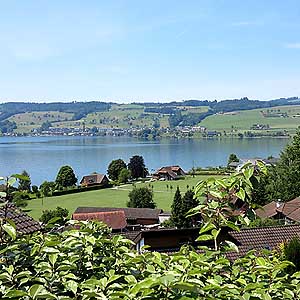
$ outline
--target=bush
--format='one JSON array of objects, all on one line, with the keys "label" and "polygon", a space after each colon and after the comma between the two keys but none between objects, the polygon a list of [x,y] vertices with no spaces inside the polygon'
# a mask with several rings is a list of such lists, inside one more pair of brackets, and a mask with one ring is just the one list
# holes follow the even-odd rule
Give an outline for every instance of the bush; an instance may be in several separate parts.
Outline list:
[{"label": "bush", "polygon": [[44,224],[48,224],[51,219],[57,218],[58,219],[54,222],[57,224],[58,224],[62,225],[66,223],[69,212],[66,208],[57,207],[55,210],[47,210],[43,211],[42,216],[38,219]]},{"label": "bush", "polygon": [[62,190],[55,190],[53,193],[52,191],[52,196],[57,196],[69,194],[85,192],[86,191],[98,190],[106,188],[111,187],[111,184],[107,184],[109,185],[101,186],[103,185],[98,185],[82,187],[78,187],[70,189]]},{"label": "bush", "polygon": [[153,199],[153,192],[150,188],[146,187],[143,187],[139,188],[133,188],[133,189],[129,194],[129,201],[127,202],[127,206],[129,207],[142,208],[155,208],[156,206],[156,204]]},{"label": "bush", "polygon": [[296,266],[294,267],[290,267],[289,269],[291,272],[296,271],[300,271],[300,241],[298,237],[294,237],[289,243],[284,246],[284,255],[287,260],[291,262]]}]

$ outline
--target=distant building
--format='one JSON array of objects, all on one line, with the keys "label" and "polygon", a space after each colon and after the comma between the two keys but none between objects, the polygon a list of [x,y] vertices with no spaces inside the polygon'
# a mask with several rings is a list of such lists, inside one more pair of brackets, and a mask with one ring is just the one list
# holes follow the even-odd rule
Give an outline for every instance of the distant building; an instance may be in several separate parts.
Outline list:
[{"label": "distant building", "polygon": [[81,180],[80,183],[82,186],[88,186],[101,185],[106,186],[109,184],[109,180],[105,174],[101,174],[95,173],[93,174],[84,176]]},{"label": "distant building", "polygon": [[169,166],[163,167],[157,170],[152,176],[153,179],[162,180],[174,180],[186,175],[185,171],[179,166],[177,165],[175,166]]}]

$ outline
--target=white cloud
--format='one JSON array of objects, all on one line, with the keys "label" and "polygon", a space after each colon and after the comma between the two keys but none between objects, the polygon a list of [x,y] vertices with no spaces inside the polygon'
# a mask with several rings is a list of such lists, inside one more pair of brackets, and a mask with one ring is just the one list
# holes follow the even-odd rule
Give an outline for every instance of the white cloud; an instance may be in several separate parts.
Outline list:
[{"label": "white cloud", "polygon": [[237,21],[239,22],[234,22],[230,24],[233,26],[237,26],[235,27],[244,26],[256,26],[263,25],[263,22],[259,21]]},{"label": "white cloud", "polygon": [[285,48],[294,49],[300,49],[300,42],[296,43],[289,43],[285,45]]}]

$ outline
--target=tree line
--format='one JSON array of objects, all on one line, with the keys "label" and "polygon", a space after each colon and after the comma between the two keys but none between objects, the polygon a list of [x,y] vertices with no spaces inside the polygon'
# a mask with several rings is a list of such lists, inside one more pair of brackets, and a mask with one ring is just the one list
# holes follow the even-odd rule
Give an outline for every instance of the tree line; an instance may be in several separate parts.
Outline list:
[{"label": "tree line", "polygon": [[38,103],[28,102],[30,103],[24,102],[12,102],[4,103],[0,104],[0,121],[4,120],[16,114],[28,112],[39,111],[56,111],[70,113],[74,113],[73,119],[76,120],[80,119],[84,117],[88,114],[93,112],[97,112],[106,111],[110,109],[111,103],[102,102],[96,101],[83,102],[79,102],[73,101],[75,102],[62,102]]}]

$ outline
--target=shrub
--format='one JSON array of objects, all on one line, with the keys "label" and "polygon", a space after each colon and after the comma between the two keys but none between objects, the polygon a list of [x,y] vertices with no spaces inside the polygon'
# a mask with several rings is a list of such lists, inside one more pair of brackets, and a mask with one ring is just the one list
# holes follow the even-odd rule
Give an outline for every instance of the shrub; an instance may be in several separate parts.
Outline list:
[{"label": "shrub", "polygon": [[284,254],[286,259],[294,264],[294,267],[289,267],[290,271],[300,271],[300,241],[298,237],[294,237],[291,241],[284,246]]}]

